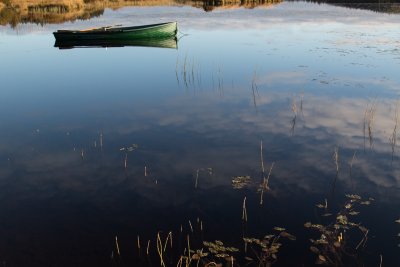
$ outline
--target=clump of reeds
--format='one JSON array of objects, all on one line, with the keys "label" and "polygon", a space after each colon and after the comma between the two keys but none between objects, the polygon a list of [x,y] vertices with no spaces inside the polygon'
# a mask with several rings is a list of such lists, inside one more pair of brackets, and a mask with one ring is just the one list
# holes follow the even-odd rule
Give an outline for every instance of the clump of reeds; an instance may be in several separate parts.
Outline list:
[{"label": "clump of reeds", "polygon": [[[361,205],[369,205],[374,199],[370,198],[366,200],[357,195],[346,195],[347,199],[342,208],[336,214],[336,218],[326,225],[320,224],[315,224],[308,222],[304,224],[305,227],[315,230],[319,233],[318,239],[310,239],[311,243],[310,250],[317,255],[316,262],[318,264],[324,264],[332,266],[343,266],[343,258],[351,254],[357,254],[358,250],[366,246],[366,243],[368,239],[368,229],[360,223],[355,223],[351,221],[353,217],[357,216],[360,212],[356,209]],[[361,231],[361,237],[357,246],[353,248],[350,248],[347,242],[352,229]],[[327,212],[327,205],[318,204],[317,207],[323,209],[325,213],[321,216],[329,217],[334,215]]]},{"label": "clump of reeds", "polygon": [[261,139],[260,144],[260,155],[261,167],[262,175],[264,178],[265,174],[264,162],[263,155],[263,143]]},{"label": "clump of reeds", "polygon": [[296,102],[296,96],[294,95],[292,99],[291,109],[293,113],[293,117],[291,121],[291,132],[292,136],[294,134],[296,122],[297,118],[298,110]]},{"label": "clump of reeds", "polygon": [[274,166],[274,162],[272,162],[267,177],[265,174],[264,162],[263,155],[263,144],[261,140],[260,145],[260,150],[261,168],[262,178],[262,182],[259,189],[260,193],[260,205],[264,204],[263,203],[263,199],[264,191],[268,190],[270,189],[268,183],[269,185],[269,180]]},{"label": "clump of reeds", "polygon": [[198,187],[199,174],[202,172],[203,172],[209,175],[210,176],[214,175],[213,174],[213,169],[210,167],[206,167],[208,168],[200,168],[196,170],[195,179],[195,189],[199,188]]},{"label": "clump of reeds", "polygon": [[350,171],[350,177],[352,177],[352,169],[354,162],[356,158],[356,152],[358,151],[354,151],[353,155],[349,163]]},{"label": "clump of reeds", "polygon": [[338,176],[339,170],[339,148],[336,146],[334,150],[333,157],[333,158],[335,165],[336,173]]},{"label": "clump of reeds", "polygon": [[248,220],[247,215],[246,201],[246,197],[244,197],[242,208],[242,220],[246,222],[247,222],[247,218]]},{"label": "clump of reeds", "polygon": [[171,247],[172,245],[172,232],[170,235],[169,233],[165,241],[165,242],[164,246],[163,243],[161,239],[160,232],[158,232],[157,235],[157,239],[156,244],[157,252],[159,256],[160,260],[160,266],[164,267],[166,266],[164,260],[164,255],[168,241],[168,240],[171,235]]},{"label": "clump of reeds", "polygon": [[353,155],[349,163],[349,172],[351,185],[352,189],[354,189],[354,185],[352,173],[353,166],[354,162],[356,159],[356,155],[357,151],[354,151]]},{"label": "clump of reeds", "polygon": [[176,79],[179,87],[180,83],[181,79],[186,88],[192,87],[195,88],[196,86],[200,87],[201,85],[201,77],[200,64],[196,63],[194,59],[192,60],[188,59],[188,55],[186,54],[183,61],[181,65],[180,64],[178,56],[177,59],[175,69],[175,71]]},{"label": "clump of reeds", "polygon": [[[279,227],[274,227],[275,233],[266,235],[261,239],[245,237],[242,239],[245,243],[245,252],[247,256],[245,257],[246,261],[250,262],[258,262],[257,266],[270,266],[278,260],[278,253],[282,245],[281,240],[284,239],[293,240],[291,241],[297,240],[295,236],[287,232],[285,228]],[[247,249],[250,245],[251,250]]]},{"label": "clump of reeds", "polygon": [[[136,144],[131,144],[131,145],[126,147],[122,147],[118,150],[123,151],[125,152],[124,163],[124,168],[127,169],[128,163],[128,152],[131,152],[137,149],[138,147],[138,145]],[[146,173],[146,170],[145,171]],[[145,175],[146,177],[146,174]]]},{"label": "clump of reeds", "polygon": [[199,172],[199,168],[198,170],[197,168],[196,173],[195,187],[197,190],[198,184]]},{"label": "clump of reeds", "polygon": [[[395,221],[395,222],[399,224],[400,224],[400,218]],[[400,231],[397,235],[400,239]],[[400,247],[400,243],[399,242],[398,247]]]},{"label": "clump of reeds", "polygon": [[179,86],[180,83],[179,78],[178,71],[179,61],[179,57],[177,57],[175,71],[176,78],[178,86]]},{"label": "clump of reeds", "polygon": [[295,116],[297,116],[298,111],[296,101],[297,103],[296,99],[296,96],[294,95],[292,99],[292,101],[291,108],[294,115]]},{"label": "clump of reeds", "polygon": [[304,119],[303,108],[303,103],[304,95],[304,91],[302,91],[300,95],[300,111],[303,116]]},{"label": "clump of reeds", "polygon": [[368,137],[370,148],[374,147],[373,146],[373,129],[375,118],[376,108],[376,104],[374,101],[371,106],[366,105],[368,106],[367,107],[364,113],[364,124],[363,128],[364,134],[364,149],[365,147],[365,142],[367,134],[368,132]]},{"label": "clump of reeds", "polygon": [[117,236],[115,236],[116,251],[117,251],[118,256],[120,256],[120,252],[118,240]]},{"label": "clump of reeds", "polygon": [[187,71],[187,55],[186,53],[183,65],[183,79],[186,86],[187,88],[188,86]]},{"label": "clump of reeds", "polygon": [[339,176],[339,148],[336,146],[334,150],[333,156],[332,157],[334,161],[335,166],[336,174],[331,186],[331,190],[332,194],[335,192],[336,184],[337,180]]},{"label": "clump of reeds", "polygon": [[390,145],[391,143],[392,153],[392,164],[393,162],[394,155],[395,153],[395,149],[397,142],[397,134],[398,120],[399,106],[399,102],[397,102],[396,105],[395,113],[394,118],[394,127],[390,138],[389,139]]},{"label": "clump of reeds", "polygon": [[268,175],[266,178],[264,175],[263,180],[263,181],[261,185],[259,190],[261,191],[260,201],[260,205],[264,204],[263,203],[263,197],[264,191],[269,190],[270,190],[269,185],[269,181],[272,171],[273,168],[275,163],[273,161],[272,163],[269,170]]},{"label": "clump of reeds", "polygon": [[100,146],[101,152],[103,149],[103,133],[101,130],[99,138]]},{"label": "clump of reeds", "polygon": [[221,95],[223,95],[224,88],[224,84],[223,77],[222,69],[219,65],[217,74],[218,80],[218,88]]},{"label": "clump of reeds", "polygon": [[146,251],[146,255],[149,255],[150,246],[151,240],[148,240],[147,245]]},{"label": "clump of reeds", "polygon": [[226,261],[231,263],[231,267],[232,266],[235,259],[233,255],[233,253],[235,253],[239,252],[239,249],[232,247],[225,246],[223,242],[219,240],[215,240],[217,241],[211,242],[204,241],[203,244],[206,247],[204,248],[210,252],[208,253],[203,253],[203,257],[217,258],[214,260],[218,261],[218,259],[223,259]]},{"label": "clump of reeds", "polygon": [[138,253],[140,257],[141,251],[140,238],[138,234],[137,239],[137,241]]},{"label": "clump of reeds", "polygon": [[121,255],[119,243],[118,241],[118,237],[116,235],[115,237],[115,242],[114,240],[115,248],[112,250],[111,255],[111,259],[117,263],[118,264],[120,264],[122,260]]},{"label": "clump of reeds", "polygon": [[251,86],[253,98],[253,103],[256,110],[257,113],[258,111],[256,97],[256,93],[258,97],[260,97],[257,82],[257,73],[255,70],[252,79]]}]

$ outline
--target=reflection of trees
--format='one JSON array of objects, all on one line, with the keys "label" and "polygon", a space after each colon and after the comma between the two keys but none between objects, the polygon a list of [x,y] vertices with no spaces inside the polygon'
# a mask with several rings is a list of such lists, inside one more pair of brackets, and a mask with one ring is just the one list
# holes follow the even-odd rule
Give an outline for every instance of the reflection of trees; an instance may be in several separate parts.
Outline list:
[{"label": "reflection of trees", "polygon": [[[174,5],[176,6],[187,5],[203,9],[206,11],[211,11],[217,8],[237,8],[241,7],[248,8],[252,8],[260,6],[267,6],[277,4],[283,2],[283,0],[0,0],[0,25],[10,25],[14,27],[20,23],[35,23],[40,24],[59,23],[67,21],[82,20],[89,19],[103,14],[105,8],[109,8],[116,9],[127,6],[159,6],[163,5],[168,6]],[[353,0],[350,2],[343,0],[327,0],[323,1],[309,0],[304,0],[307,2],[320,3],[324,3],[352,8],[368,9],[379,12],[396,13],[400,13],[400,0],[384,0],[380,1],[366,0]]]},{"label": "reflection of trees", "polygon": [[282,0],[193,0],[194,4],[193,6],[202,8],[206,11],[211,11],[218,7],[219,8],[230,8],[239,7],[252,8],[263,5],[264,6],[276,4],[282,2]]},{"label": "reflection of trees", "polygon": [[21,0],[0,0],[0,25],[10,25],[14,27],[20,23],[35,23],[40,24],[59,23],[67,21],[82,20],[89,19],[103,14],[105,8],[109,8],[116,9],[127,6],[159,6],[164,5],[169,6],[174,5],[178,6],[183,5],[188,5],[204,9],[206,11],[210,11],[216,8],[236,8],[240,7],[251,8],[262,5],[270,5],[282,2],[282,0],[29,0],[25,1]]},{"label": "reflection of trees", "polygon": [[[378,12],[391,13],[400,13],[400,0],[350,0],[352,1],[344,0],[303,0],[301,1],[316,3],[320,4],[321,3],[326,3],[332,5],[345,7],[359,9],[363,9],[370,10]],[[298,1],[296,0],[285,0],[288,1]]]},{"label": "reflection of trees", "polygon": [[92,18],[103,14],[105,6],[93,3],[86,3],[87,0],[78,0],[72,1],[63,0],[55,1],[57,0],[40,1],[30,0],[26,1],[14,0],[0,0],[0,25],[6,25],[8,24],[14,27],[20,23],[35,23],[39,24],[58,23],[69,21],[73,21],[78,19],[83,20]]},{"label": "reflection of trees", "polygon": [[9,24],[13,27],[14,27],[20,22],[20,18],[18,14],[14,9],[8,8],[4,8],[0,10],[0,25],[4,25]]}]

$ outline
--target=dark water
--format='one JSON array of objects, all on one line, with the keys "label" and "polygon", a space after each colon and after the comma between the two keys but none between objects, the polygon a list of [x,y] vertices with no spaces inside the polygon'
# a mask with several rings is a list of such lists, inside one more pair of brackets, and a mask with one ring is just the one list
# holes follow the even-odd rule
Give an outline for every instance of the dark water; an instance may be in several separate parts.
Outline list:
[{"label": "dark water", "polygon": [[[400,218],[400,178],[398,138],[398,124],[400,81],[400,16],[321,4],[285,2],[269,8],[217,10],[211,13],[188,7],[149,7],[106,10],[103,15],[88,21],[51,25],[20,24],[16,28],[0,27],[0,258],[3,266],[160,266],[156,245],[159,230],[163,243],[169,232],[173,234],[173,249],[167,249],[165,261],[166,266],[176,266],[181,255],[188,255],[187,235],[192,250],[206,248],[201,242],[220,240],[226,245],[237,247],[241,251],[233,253],[235,266],[257,266],[256,246],[245,253],[243,237],[261,238],[276,231],[274,227],[284,227],[297,241],[284,239],[277,255],[276,266],[311,266],[318,256],[310,251],[310,238],[319,239],[318,231],[303,227],[306,222],[326,225],[335,222],[336,214],[347,201],[346,194],[358,194],[364,199],[373,198],[370,205],[361,205],[351,220],[369,229],[367,242],[355,250],[364,234],[356,229],[341,232],[345,237],[341,266],[379,266],[381,259],[384,266],[396,266],[399,262],[400,225],[394,221]],[[52,34],[53,30],[119,24],[141,24],[176,20],[181,31],[177,49],[142,47],[56,49]],[[274,164],[261,206],[258,189],[262,182],[260,150],[262,140],[265,173]],[[252,181],[242,189],[232,188],[232,177],[250,175]],[[222,259],[208,255],[199,265],[214,261],[231,267],[231,259]],[[247,221],[242,221],[243,201],[246,196]],[[327,199],[327,211],[316,206]],[[256,262],[246,261],[245,256],[253,258]],[[145,251],[150,239],[149,256]],[[321,215],[327,212],[334,214],[327,217]]]}]

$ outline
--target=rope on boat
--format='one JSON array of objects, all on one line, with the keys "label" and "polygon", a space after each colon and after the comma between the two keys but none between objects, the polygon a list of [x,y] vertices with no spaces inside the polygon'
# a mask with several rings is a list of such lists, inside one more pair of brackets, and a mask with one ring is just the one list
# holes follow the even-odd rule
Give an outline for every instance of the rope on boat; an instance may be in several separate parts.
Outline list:
[{"label": "rope on boat", "polygon": [[190,34],[183,33],[178,27],[178,33],[179,33],[182,35],[178,37],[178,40],[184,36],[186,36]]}]

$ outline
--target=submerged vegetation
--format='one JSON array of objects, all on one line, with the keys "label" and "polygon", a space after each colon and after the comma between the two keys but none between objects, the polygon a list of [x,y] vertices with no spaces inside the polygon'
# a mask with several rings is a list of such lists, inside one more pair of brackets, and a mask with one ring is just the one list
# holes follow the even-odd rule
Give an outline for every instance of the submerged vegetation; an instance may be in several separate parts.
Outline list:
[{"label": "submerged vegetation", "polygon": [[[247,227],[249,220],[247,197],[245,196],[243,200],[241,216],[243,227],[242,233],[229,242],[223,240],[205,241],[206,230],[203,226],[203,221],[199,218],[193,223],[189,220],[186,228],[181,225],[179,230],[166,232],[158,231],[154,240],[150,239],[146,242],[145,253],[141,253],[142,247],[139,235],[137,239],[138,261],[144,266],[154,266],[151,260],[156,254],[160,263],[155,266],[165,267],[170,266],[186,267],[195,266],[257,266],[270,267],[279,261],[279,254],[285,247],[287,241],[295,242],[297,238],[294,234],[290,233],[283,227],[277,226],[273,228],[271,233],[264,235],[260,238],[250,237]],[[308,222],[304,223],[304,227],[316,233],[309,240],[311,244],[308,252],[315,255],[315,263],[327,266],[342,266],[359,263],[362,257],[361,255],[368,245],[369,234],[370,230],[358,219],[360,215],[362,206],[367,206],[374,202],[374,198],[363,198],[356,194],[345,194],[344,203],[337,208],[333,207],[335,203],[329,204],[327,199],[315,205],[319,212],[318,223]],[[261,205],[264,192],[270,192],[268,181],[271,175],[274,161],[271,165],[267,176],[264,167],[263,145],[261,140],[260,147],[261,169],[261,184],[257,191],[261,193]],[[232,189],[244,189],[251,184],[251,176],[233,176],[232,181]],[[112,262],[117,266],[123,266],[120,244],[116,235],[114,249],[112,253]],[[198,185],[199,173],[203,172],[208,175],[213,176],[213,169],[209,167],[196,169],[195,189]],[[339,172],[339,149],[335,147],[333,157],[336,167],[336,179]],[[130,146],[122,147],[119,151],[136,151],[139,147],[136,143]],[[257,217],[257,214],[251,214],[251,217]],[[354,162],[355,152],[351,162]],[[400,219],[395,221],[400,224]]]},{"label": "submerged vegetation", "polygon": [[[143,254],[139,235],[137,239],[138,260],[144,266],[177,266],[181,267],[198,266],[271,266],[279,262],[281,252],[285,251],[286,244],[298,241],[299,233],[288,231],[283,227],[274,227],[270,233],[255,237],[249,233],[247,227],[250,219],[258,216],[257,214],[248,214],[249,206],[257,206],[252,198],[248,195],[243,198],[241,214],[241,220],[243,227],[242,233],[234,233],[232,239],[226,240],[205,241],[206,230],[203,226],[203,221],[198,218],[196,223],[188,222],[189,228],[185,229],[181,226],[180,230],[174,231],[169,231],[167,235],[161,231],[157,232],[156,238],[147,240]],[[356,218],[360,216],[362,207],[370,205],[375,200],[371,198],[363,198],[356,194],[345,194],[344,203],[335,208],[336,203],[328,203],[328,196],[322,203],[318,203],[314,206],[320,211],[317,217],[318,222],[308,221],[303,226],[311,231],[309,242],[311,242],[308,252],[314,256],[315,263],[330,266],[342,266],[355,264],[363,261],[362,256],[367,247],[370,236],[370,231],[362,221]],[[260,207],[264,202],[264,194],[272,193],[269,183],[275,162],[266,165],[264,161],[264,142],[260,141],[259,153],[260,161],[260,169],[259,176],[239,175],[231,177],[231,185],[236,193],[247,193],[260,194]],[[376,105],[367,105],[363,120],[364,134],[369,136],[368,139],[372,139],[373,125],[376,114]],[[343,152],[336,145],[333,150],[332,158],[335,174],[330,197],[334,198],[336,184],[342,167],[340,161]],[[199,189],[199,177],[203,174],[213,177],[215,170],[211,167],[196,169],[194,174],[195,182],[194,188]],[[115,236],[115,248],[112,254],[113,263],[123,267],[120,244]],[[129,144],[119,148],[120,151],[125,153],[125,170],[127,167],[127,153],[139,150],[139,144]],[[184,77],[189,65],[193,65],[184,57],[179,77]],[[357,151],[354,151],[349,162],[351,178]],[[298,113],[298,106],[294,97],[292,103],[292,112],[296,117]],[[103,147],[102,134],[100,132],[100,140],[95,140],[95,147],[98,142]],[[191,83],[196,78],[182,78]],[[154,265],[155,254],[160,264]],[[144,167],[145,177],[147,176],[147,166]],[[257,184],[255,191],[251,185]],[[397,137],[395,130],[392,139]],[[299,106],[302,108],[302,98]],[[400,219],[395,221],[400,224]],[[304,245],[304,240],[299,241]],[[84,158],[82,149],[82,160]]]},{"label": "submerged vegetation", "polygon": [[[139,261],[148,267],[154,254],[158,255],[159,263],[155,266],[177,266],[182,267],[197,266],[253,266],[264,267],[271,266],[278,262],[280,253],[289,242],[296,242],[297,238],[283,227],[273,227],[272,232],[260,238],[249,237],[244,231],[241,238],[237,235],[236,247],[222,240],[208,241],[204,240],[205,231],[202,220],[197,218],[197,222],[193,225],[189,219],[188,226],[191,226],[185,230],[182,226],[177,232],[170,231],[166,234],[159,231],[156,235],[155,240],[147,240],[145,253],[141,253],[140,236],[137,237],[137,246]],[[370,198],[364,199],[354,194],[347,194],[345,203],[334,213],[327,203],[315,205],[322,211],[321,217],[326,223],[319,223],[305,222],[304,227],[318,233],[308,241],[310,241],[309,253],[315,255],[315,263],[327,266],[342,266],[355,264],[360,262],[360,256],[367,246],[370,230],[360,222],[355,222],[357,217],[360,213],[360,207],[370,205],[374,199]],[[116,236],[115,245],[112,254],[112,259],[114,264],[121,267],[121,249]],[[247,225],[246,197],[243,202],[243,224]],[[400,224],[400,219],[395,222]]]},{"label": "submerged vegetation", "polygon": [[261,239],[244,237],[243,240],[245,243],[245,254],[249,256],[245,256],[245,260],[248,261],[248,264],[254,263],[258,266],[270,266],[275,263],[278,259],[278,254],[280,249],[283,245],[283,240],[286,239],[294,241],[297,240],[295,236],[287,232],[285,228],[279,227],[274,227],[275,233],[266,235]]},{"label": "submerged vegetation", "polygon": [[[316,264],[323,264],[331,266],[342,266],[351,260],[348,258],[356,258],[360,250],[366,247],[369,230],[360,223],[352,222],[353,218],[360,214],[357,208],[361,205],[368,205],[374,200],[370,198],[364,201],[359,195],[346,195],[347,199],[342,208],[335,214],[329,213],[328,205],[325,199],[325,205],[320,204],[316,206],[323,211],[322,217],[329,218],[335,217],[331,221],[324,225],[322,224],[314,224],[310,222],[306,222],[304,226],[318,232],[319,234],[316,239],[310,239],[311,243],[310,250],[317,255],[316,260]],[[351,241],[350,235],[351,236],[353,230],[357,230],[361,233],[358,236],[360,240],[357,245]]]}]

